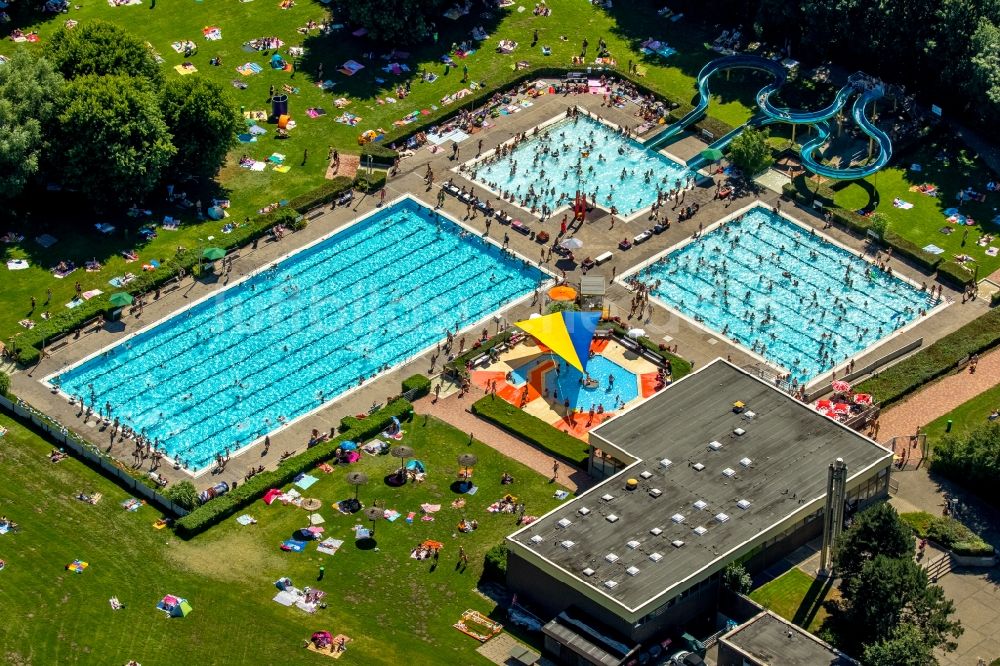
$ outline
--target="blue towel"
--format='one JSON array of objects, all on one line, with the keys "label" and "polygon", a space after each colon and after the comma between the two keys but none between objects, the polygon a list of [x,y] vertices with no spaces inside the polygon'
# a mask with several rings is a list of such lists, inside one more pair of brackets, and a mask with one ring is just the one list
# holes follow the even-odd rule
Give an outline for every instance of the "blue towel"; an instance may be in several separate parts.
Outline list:
[{"label": "blue towel", "polygon": [[295,485],[303,489],[303,490],[307,489],[319,480],[319,479],[310,475],[305,475],[300,479],[295,482]]},{"label": "blue towel", "polygon": [[283,549],[296,553],[301,552],[306,548],[307,542],[289,539],[282,542]]}]

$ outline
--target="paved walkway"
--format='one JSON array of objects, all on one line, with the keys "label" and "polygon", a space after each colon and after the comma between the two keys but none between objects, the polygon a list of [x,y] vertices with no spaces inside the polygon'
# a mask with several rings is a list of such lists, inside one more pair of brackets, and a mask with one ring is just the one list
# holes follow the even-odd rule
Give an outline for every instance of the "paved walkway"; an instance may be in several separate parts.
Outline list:
[{"label": "paved walkway", "polygon": [[[996,385],[1000,376],[1000,349],[995,349],[981,357],[975,373],[970,373],[967,369],[947,376],[930,384],[902,402],[882,412],[879,417],[879,439],[886,444],[895,436],[907,437],[914,434],[925,425]],[[896,448],[906,447],[905,440]]]},{"label": "paved walkway", "polygon": [[[474,401],[481,397],[475,389],[471,393],[461,398],[456,394],[444,397],[434,402],[432,396],[428,396],[415,402],[415,412],[434,416],[471,435],[505,455],[527,466],[548,478],[552,477],[553,466],[558,460],[540,449],[517,438],[470,413],[468,409]],[[595,483],[582,471],[574,468],[561,460],[558,467],[557,482],[574,493],[581,493]]]}]

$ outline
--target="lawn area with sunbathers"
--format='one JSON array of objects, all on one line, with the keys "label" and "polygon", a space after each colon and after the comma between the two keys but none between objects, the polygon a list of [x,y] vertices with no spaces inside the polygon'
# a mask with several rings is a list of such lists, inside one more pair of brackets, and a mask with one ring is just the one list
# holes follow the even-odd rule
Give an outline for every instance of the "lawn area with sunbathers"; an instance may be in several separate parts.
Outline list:
[{"label": "lawn area with sunbathers", "polygon": [[[474,651],[481,643],[452,627],[467,609],[489,614],[495,605],[476,591],[486,551],[515,529],[517,514],[487,510],[509,494],[525,505],[525,514],[539,516],[560,502],[552,496],[559,486],[447,425],[418,415],[392,443],[411,446],[427,471],[424,480],[393,489],[382,479],[399,468],[400,458],[362,453],[359,462],[313,470],[300,483],[279,489],[299,495],[257,503],[190,541],[181,541],[167,528],[154,527],[162,514],[72,457],[50,462],[51,445],[7,416],[0,416],[0,511],[8,527],[0,528],[0,604],[4,618],[0,628],[5,664],[123,664],[133,659],[143,664],[324,664],[329,657],[308,653],[302,644],[317,630],[348,637],[342,664],[488,664]],[[345,476],[356,470],[370,477],[358,490],[365,509],[378,503],[392,519],[377,521],[373,540],[356,540],[355,527],[373,527],[363,512],[345,516],[334,505],[355,495]],[[478,456],[471,478],[478,491],[461,495],[450,489],[460,469],[456,457],[465,452]],[[184,617],[172,617],[156,606],[167,594],[186,600],[191,609]],[[443,544],[436,562],[418,547],[427,540]],[[298,505],[310,497],[320,500],[320,509],[306,510]],[[457,568],[460,546],[468,554],[468,568]],[[294,593],[308,586],[326,594],[306,597]],[[470,533],[458,531],[463,518],[479,527]],[[292,581],[284,593],[274,584],[284,577]],[[500,484],[504,471],[515,478],[511,485]],[[298,531],[311,526],[315,534],[307,538]],[[332,555],[316,550],[324,542]],[[317,581],[320,566],[325,566],[325,577]]]},{"label": "lawn area with sunbathers", "polygon": [[[56,314],[85,292],[117,290],[110,282],[172,258],[178,246],[205,247],[209,236],[224,243],[226,229],[265,208],[305,193],[324,183],[331,145],[346,155],[359,150],[358,138],[363,132],[386,130],[388,143],[430,117],[458,112],[461,102],[442,102],[482,85],[499,90],[517,75],[516,64],[571,66],[584,38],[589,40],[588,61],[592,66],[601,37],[622,72],[631,60],[643,66],[643,84],[686,102],[695,97],[694,77],[702,65],[716,54],[703,46],[712,37],[684,19],[678,21],[656,14],[660,6],[648,2],[609,12],[578,0],[553,0],[549,16],[534,16],[530,3],[518,3],[486,19],[479,14],[438,20],[439,40],[411,46],[377,45],[352,33],[358,26],[342,26],[324,5],[308,0],[293,3],[270,0],[211,2],[110,2],[69,3],[66,13],[41,13],[23,3],[12,3],[6,10],[13,20],[5,28],[37,33],[38,41],[0,40],[0,55],[21,48],[42,50],[54,32],[68,21],[83,22],[100,19],[120,24],[145,42],[161,59],[166,77],[204,76],[225,87],[247,114],[269,115],[269,91],[287,95],[294,126],[287,139],[277,139],[276,126],[260,120],[248,130],[214,183],[175,183],[175,202],[168,202],[163,188],[138,204],[134,217],[109,213],[97,215],[56,195],[34,203],[29,219],[19,210],[9,230],[26,238],[0,246],[17,273],[3,267],[5,287],[0,294],[0,340],[20,331],[19,321],[39,323],[42,313]],[[713,82],[712,115],[734,126],[748,120],[757,83]],[[192,203],[201,201],[207,214],[214,198],[230,202],[223,220],[199,221]],[[667,56],[640,51],[651,35],[678,51]],[[59,280],[49,270],[63,262],[75,264],[76,271]],[[500,39],[519,43],[511,54],[497,53]],[[34,240],[46,232],[58,242],[46,248]],[[129,263],[121,253],[136,250],[139,259]],[[167,218],[180,220],[180,227],[171,231]],[[114,227],[105,234],[94,227],[99,223]],[[247,165],[260,164],[261,170],[240,167],[242,156]],[[30,297],[35,297],[39,307],[30,312]],[[285,157],[280,163],[268,159],[277,153]],[[538,29],[539,42],[531,47],[534,30]],[[147,224],[155,235],[138,233]],[[91,260],[97,270],[83,270]],[[42,307],[51,288],[51,302]],[[468,81],[461,81],[467,65]]]}]

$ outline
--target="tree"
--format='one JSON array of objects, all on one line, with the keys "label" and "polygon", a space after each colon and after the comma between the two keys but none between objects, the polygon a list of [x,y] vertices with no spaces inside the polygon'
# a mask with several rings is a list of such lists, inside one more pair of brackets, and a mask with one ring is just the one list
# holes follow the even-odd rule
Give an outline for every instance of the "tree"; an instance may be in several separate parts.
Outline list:
[{"label": "tree", "polygon": [[426,39],[436,32],[431,26],[441,16],[443,7],[451,0],[338,0],[337,11],[348,18],[349,22],[363,26],[369,31],[369,37],[377,41],[413,44]]},{"label": "tree", "polygon": [[773,162],[767,140],[767,132],[757,130],[748,126],[741,134],[734,139],[730,145],[730,161],[740,169],[747,178],[752,178],[766,169]]},{"label": "tree", "polygon": [[146,79],[152,82],[162,82],[163,75],[149,47],[122,27],[105,21],[87,21],[71,29],[61,28],[55,32],[46,47],[46,54],[68,79],[89,75],[126,75]]},{"label": "tree", "polygon": [[745,594],[749,593],[752,587],[752,578],[742,563],[736,562],[732,562],[723,570],[722,577],[722,583],[724,587],[738,594]]},{"label": "tree", "polygon": [[91,76],[79,77],[67,86],[65,104],[58,117],[57,140],[60,158],[58,164],[64,184],[79,190],[97,204],[123,204],[139,200],[157,185],[163,171],[175,154],[170,134],[160,111],[157,98],[145,82],[126,76]]},{"label": "tree", "polygon": [[934,655],[934,648],[926,642],[920,632],[919,628],[912,624],[905,623],[896,627],[889,639],[864,646],[862,662],[867,666],[933,666],[939,663]]},{"label": "tree", "polygon": [[200,77],[184,77],[168,81],[163,88],[160,97],[160,104],[164,120],[173,136],[173,144],[177,151],[171,166],[175,172],[207,177],[213,176],[223,164],[227,153],[236,144],[236,136],[244,124],[239,108],[219,85]]},{"label": "tree", "polygon": [[883,212],[874,212],[869,216],[870,230],[876,233],[879,239],[883,239],[888,229],[889,223],[888,217]]},{"label": "tree", "polygon": [[198,502],[198,494],[196,489],[192,482],[188,480],[184,480],[171,486],[165,491],[164,496],[183,508],[190,510],[194,508]]},{"label": "tree", "polygon": [[[955,650],[956,644],[952,639],[960,636],[963,630],[959,622],[951,619],[955,605],[945,597],[942,589],[930,583],[926,571],[910,557],[893,558],[880,554],[865,563],[856,577],[848,584],[842,585],[844,625],[851,627],[851,632],[844,632],[843,639],[855,647],[874,645],[892,639],[897,628],[904,623],[912,624],[925,644],[934,649]],[[912,639],[907,635],[901,642]]]},{"label": "tree", "polygon": [[9,62],[0,67],[0,199],[10,199],[20,194],[30,179],[38,172],[43,159],[46,132],[57,111],[57,103],[64,87],[63,78],[47,60],[37,57],[26,50],[18,49],[14,53]]},{"label": "tree", "polygon": [[0,371],[0,396],[5,396],[9,393],[11,381],[10,376],[6,372]]},{"label": "tree", "polygon": [[858,575],[866,563],[880,554],[890,558],[911,557],[914,547],[914,538],[910,529],[899,517],[894,508],[887,503],[880,503],[857,514],[854,519],[850,528],[842,533],[836,544],[835,564],[837,573],[844,581],[845,585]]},{"label": "tree", "polygon": [[981,120],[988,123],[1000,122],[1000,29],[987,18],[981,18],[970,40],[970,57],[966,64],[967,73],[963,80],[963,87],[974,102],[975,111]]},{"label": "tree", "polygon": [[968,487],[976,490],[994,500],[1000,496],[1000,424],[993,422],[981,426],[964,435],[954,433],[946,435],[935,445],[932,469],[951,478],[959,480]]}]

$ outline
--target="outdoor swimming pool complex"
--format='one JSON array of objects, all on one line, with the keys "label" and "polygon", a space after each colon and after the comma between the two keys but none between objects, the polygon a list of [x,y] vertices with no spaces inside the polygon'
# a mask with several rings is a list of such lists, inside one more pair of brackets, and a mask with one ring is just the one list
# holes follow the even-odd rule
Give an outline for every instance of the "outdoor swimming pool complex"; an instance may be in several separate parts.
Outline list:
[{"label": "outdoor swimming pool complex", "polygon": [[496,192],[513,194],[518,204],[527,209],[547,207],[550,212],[572,203],[576,191],[581,191],[609,211],[613,205],[621,215],[628,216],[655,204],[657,188],[667,191],[675,187],[678,180],[684,182],[690,174],[686,168],[658,152],[645,149],[641,143],[619,134],[612,127],[582,114],[572,119],[565,119],[539,130],[538,135],[522,142],[505,157],[489,156],[482,161],[471,165],[473,179]]},{"label": "outdoor swimming pool complex", "polygon": [[79,396],[99,409],[109,402],[114,416],[164,446],[168,455],[197,470],[207,466],[228,447],[233,452],[384,370],[393,367],[443,338],[447,330],[470,325],[537,288],[545,274],[407,198],[353,225],[67,371],[53,380],[67,394]]},{"label": "outdoor swimming pool complex", "polygon": [[513,386],[523,386],[532,371],[540,365],[549,361],[556,366],[544,372],[543,377],[544,385],[538,388],[543,391],[548,388],[547,400],[561,404],[565,399],[569,399],[571,407],[585,412],[602,404],[605,411],[615,411],[639,396],[638,380],[636,375],[603,356],[595,355],[588,361],[587,371],[591,378],[599,382],[598,386],[591,388],[583,386],[580,381],[583,376],[581,372],[554,354],[545,354],[513,370]]},{"label": "outdoor swimming pool complex", "polygon": [[640,278],[647,283],[661,281],[651,292],[666,304],[728,338],[733,339],[786,370],[802,383],[839,365],[920,316],[920,309],[929,310],[933,305],[927,294],[898,278],[886,274],[841,247],[767,209],[756,207],[669,254],[666,258],[641,270]]}]

